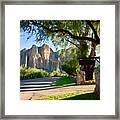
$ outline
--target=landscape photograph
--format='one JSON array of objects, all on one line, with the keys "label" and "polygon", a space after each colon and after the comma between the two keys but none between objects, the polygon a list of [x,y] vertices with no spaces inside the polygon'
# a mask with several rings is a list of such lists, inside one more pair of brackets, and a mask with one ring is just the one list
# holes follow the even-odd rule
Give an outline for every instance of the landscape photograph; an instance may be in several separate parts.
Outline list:
[{"label": "landscape photograph", "polygon": [[100,20],[20,20],[20,100],[100,100]]}]

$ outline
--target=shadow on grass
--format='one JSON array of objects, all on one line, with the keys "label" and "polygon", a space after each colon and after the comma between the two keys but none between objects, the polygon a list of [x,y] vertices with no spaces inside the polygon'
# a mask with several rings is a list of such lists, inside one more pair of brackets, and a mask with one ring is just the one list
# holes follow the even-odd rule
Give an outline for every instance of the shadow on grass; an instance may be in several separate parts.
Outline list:
[{"label": "shadow on grass", "polygon": [[100,100],[100,98],[94,93],[85,93],[87,94],[77,95],[76,96],[63,99],[64,100]]}]

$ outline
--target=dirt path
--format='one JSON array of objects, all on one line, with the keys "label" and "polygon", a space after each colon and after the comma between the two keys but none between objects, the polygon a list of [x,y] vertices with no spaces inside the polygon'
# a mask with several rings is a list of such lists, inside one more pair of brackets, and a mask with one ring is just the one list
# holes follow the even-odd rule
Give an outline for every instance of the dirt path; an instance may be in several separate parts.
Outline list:
[{"label": "dirt path", "polygon": [[42,97],[47,97],[49,95],[54,95],[66,93],[81,92],[93,92],[95,87],[95,85],[80,85],[78,86],[73,86],[65,87],[57,88],[46,90],[35,91],[23,92],[20,93],[20,99],[23,100],[29,100],[36,99]]}]

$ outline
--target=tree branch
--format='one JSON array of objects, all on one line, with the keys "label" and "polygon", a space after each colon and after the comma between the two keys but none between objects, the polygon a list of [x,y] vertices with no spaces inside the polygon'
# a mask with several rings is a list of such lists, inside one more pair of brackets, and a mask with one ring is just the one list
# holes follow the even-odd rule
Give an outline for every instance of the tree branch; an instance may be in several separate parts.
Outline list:
[{"label": "tree branch", "polygon": [[100,44],[100,40],[99,36],[98,36],[96,31],[94,27],[91,22],[92,21],[86,20],[87,24],[89,25],[93,32],[95,36],[96,40],[96,44]]},{"label": "tree branch", "polygon": [[71,41],[67,39],[64,39],[74,45],[78,48],[80,48],[80,46]]},{"label": "tree branch", "polygon": [[42,27],[44,29],[48,30],[50,32],[57,32],[55,33],[61,32],[65,34],[68,34],[71,38],[79,40],[86,40],[90,41],[95,42],[95,39],[94,39],[90,37],[82,37],[74,35],[69,31],[64,29],[50,28],[47,27],[41,24],[40,26],[40,23],[35,22],[37,21],[32,21],[33,25]]},{"label": "tree branch", "polygon": [[71,38],[79,40],[86,40],[94,42],[96,40],[90,37],[82,37],[74,35],[69,31],[64,29],[51,29],[43,25],[41,25],[41,27],[51,32],[55,32],[56,33],[61,32],[65,34],[68,34]]}]

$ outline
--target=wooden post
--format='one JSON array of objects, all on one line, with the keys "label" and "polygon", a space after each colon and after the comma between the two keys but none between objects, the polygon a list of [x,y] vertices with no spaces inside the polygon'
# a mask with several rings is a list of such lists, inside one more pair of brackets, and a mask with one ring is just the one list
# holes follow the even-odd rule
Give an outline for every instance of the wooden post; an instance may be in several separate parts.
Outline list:
[{"label": "wooden post", "polygon": [[79,71],[81,72],[77,72],[77,78],[76,76],[77,85],[84,84],[85,80],[85,72],[83,71]]}]

